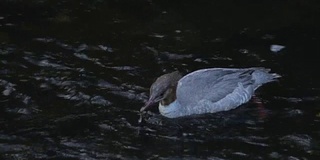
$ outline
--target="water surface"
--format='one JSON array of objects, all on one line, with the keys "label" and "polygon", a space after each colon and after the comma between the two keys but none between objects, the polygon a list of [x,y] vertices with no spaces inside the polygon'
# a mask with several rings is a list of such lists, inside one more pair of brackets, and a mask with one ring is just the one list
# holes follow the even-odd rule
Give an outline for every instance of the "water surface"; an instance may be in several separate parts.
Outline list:
[{"label": "water surface", "polygon": [[[316,57],[319,52],[320,37],[318,17],[320,8],[318,1],[289,1],[275,2],[265,1],[253,2],[249,1],[237,2],[229,0],[223,2],[211,1],[196,2],[190,1],[149,1],[145,0],[124,2],[116,1],[64,1],[60,2],[46,1],[0,1],[0,159],[178,159],[182,158],[193,159],[319,159],[320,121],[320,79],[318,75],[319,61]],[[147,112],[141,124],[138,123],[140,109],[148,98],[148,88],[157,76],[176,70],[187,73],[197,69],[213,67],[251,67],[254,66],[268,67],[283,76],[279,82],[265,85],[257,90],[255,99],[232,111],[170,119],[160,116],[156,107]],[[271,48],[276,46],[281,46],[277,51]]]}]

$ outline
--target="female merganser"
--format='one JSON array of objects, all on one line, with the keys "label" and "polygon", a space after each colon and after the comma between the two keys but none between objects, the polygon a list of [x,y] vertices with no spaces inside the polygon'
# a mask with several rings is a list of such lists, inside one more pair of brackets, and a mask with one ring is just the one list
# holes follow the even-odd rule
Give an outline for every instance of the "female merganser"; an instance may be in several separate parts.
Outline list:
[{"label": "female merganser", "polygon": [[275,73],[269,73],[270,69],[256,67],[252,68],[217,68],[201,69],[188,74],[184,77],[177,71],[160,76],[152,85],[150,89],[150,97],[145,106],[141,108],[141,112],[145,110],[153,104],[159,102],[159,110],[162,115],[169,118],[174,118],[196,114],[213,113],[221,111],[227,111],[235,108],[244,103],[248,102],[251,98],[255,90],[262,85],[269,82],[275,81],[281,76]]}]

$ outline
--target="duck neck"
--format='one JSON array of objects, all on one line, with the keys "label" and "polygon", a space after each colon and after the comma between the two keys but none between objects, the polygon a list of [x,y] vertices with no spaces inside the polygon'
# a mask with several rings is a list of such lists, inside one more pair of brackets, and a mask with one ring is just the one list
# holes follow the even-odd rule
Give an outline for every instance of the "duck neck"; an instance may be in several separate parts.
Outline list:
[{"label": "duck neck", "polygon": [[163,106],[167,106],[172,103],[176,100],[176,91],[177,85],[175,85],[173,86],[168,89],[167,90],[164,94],[164,99],[160,101],[160,104]]},{"label": "duck neck", "polygon": [[160,103],[159,106],[159,111],[161,114],[162,115],[169,118],[174,118],[179,117],[185,115],[183,107],[182,108],[177,100],[176,100],[171,103],[165,106]]}]

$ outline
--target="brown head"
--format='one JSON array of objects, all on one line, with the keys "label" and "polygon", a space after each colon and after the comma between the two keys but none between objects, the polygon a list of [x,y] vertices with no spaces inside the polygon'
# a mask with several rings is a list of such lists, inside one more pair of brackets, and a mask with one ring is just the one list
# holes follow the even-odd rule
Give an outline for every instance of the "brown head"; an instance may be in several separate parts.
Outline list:
[{"label": "brown head", "polygon": [[159,102],[163,105],[167,105],[174,101],[176,98],[176,89],[178,82],[182,77],[182,76],[179,71],[176,71],[171,73],[165,74],[156,79],[156,80],[152,85],[150,89],[150,96],[148,102],[146,102],[146,105],[140,109],[141,112],[145,110],[152,105],[158,102]]}]

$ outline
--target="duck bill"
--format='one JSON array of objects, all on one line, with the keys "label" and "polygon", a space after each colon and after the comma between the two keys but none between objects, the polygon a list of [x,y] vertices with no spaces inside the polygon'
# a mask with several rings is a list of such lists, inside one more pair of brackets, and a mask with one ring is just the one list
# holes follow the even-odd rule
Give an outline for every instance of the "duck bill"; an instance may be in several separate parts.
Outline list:
[{"label": "duck bill", "polygon": [[150,106],[154,105],[154,104],[159,102],[164,99],[164,96],[155,96],[151,95],[149,99],[146,103],[145,106],[143,106],[140,110],[140,112],[142,112],[149,108]]},{"label": "duck bill", "polygon": [[144,111],[155,103],[152,99],[149,99],[147,103],[146,101],[145,107],[144,105],[140,110],[140,112],[143,112]]}]

